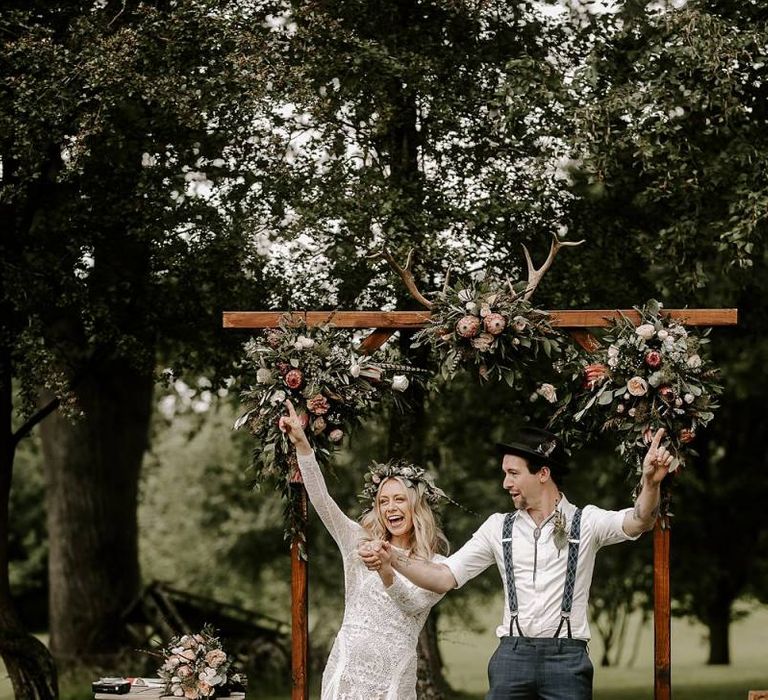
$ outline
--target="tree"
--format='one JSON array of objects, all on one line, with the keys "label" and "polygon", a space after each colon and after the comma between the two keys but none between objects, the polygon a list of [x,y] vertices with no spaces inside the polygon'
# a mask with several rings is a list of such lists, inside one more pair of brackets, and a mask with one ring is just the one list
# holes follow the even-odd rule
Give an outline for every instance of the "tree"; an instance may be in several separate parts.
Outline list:
[{"label": "tree", "polygon": [[[766,91],[764,52],[768,14],[758,3],[688,2],[680,8],[631,3],[620,5],[616,14],[593,19],[602,25],[593,54],[574,79],[572,177],[574,191],[582,195],[570,208],[575,230],[590,237],[575,278],[584,282],[580,293],[613,307],[660,295],[669,306],[738,306],[741,314],[738,345],[733,330],[717,330],[713,335],[713,352],[722,369],[725,389],[715,425],[697,440],[701,455],[679,479],[672,592],[684,612],[697,616],[710,630],[710,663],[728,663],[727,631],[734,599],[749,590],[757,563],[764,554],[765,520],[753,504],[763,491],[765,433],[760,405],[765,391],[762,368],[768,329],[763,304],[766,257],[766,206],[768,196],[762,163],[766,161]],[[739,502],[736,538],[731,531],[712,532],[712,508]],[[615,295],[611,290],[616,281],[608,270],[622,270],[622,286]],[[555,271],[549,283],[560,284],[559,271]],[[745,532],[750,533],[745,547],[739,542]]]},{"label": "tree", "polygon": [[[3,439],[0,495],[7,504],[15,448],[22,437],[63,403],[78,420],[54,414],[42,424],[47,480],[47,505],[50,542],[51,648],[60,661],[101,657],[120,648],[119,614],[138,591],[139,575],[136,542],[136,497],[139,469],[147,441],[157,360],[182,369],[201,366],[228,373],[236,340],[219,331],[221,307],[234,301],[256,305],[270,289],[238,205],[256,150],[243,134],[254,127],[250,118],[261,87],[264,28],[250,22],[251,3],[185,2],[40,4],[18,3],[3,13],[2,177],[0,203],[7,226],[2,242],[2,327],[0,349]],[[55,682],[33,689],[7,587],[7,522],[0,529],[0,610],[7,633],[1,650],[19,696],[55,694]],[[27,422],[14,431],[12,377],[19,377]]]}]

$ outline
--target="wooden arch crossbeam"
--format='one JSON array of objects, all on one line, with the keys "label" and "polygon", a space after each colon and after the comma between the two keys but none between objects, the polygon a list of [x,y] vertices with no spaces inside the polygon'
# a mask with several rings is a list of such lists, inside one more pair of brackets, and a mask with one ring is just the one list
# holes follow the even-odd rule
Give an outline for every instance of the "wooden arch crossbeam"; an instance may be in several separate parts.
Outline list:
[{"label": "wooden arch crossbeam", "polygon": [[[378,349],[398,330],[417,330],[426,326],[430,318],[430,311],[271,311],[267,312],[231,311],[223,312],[223,326],[229,329],[252,330],[278,327],[284,318],[306,323],[309,327],[330,324],[338,328],[373,329],[360,345],[361,352],[371,353]],[[666,518],[657,522],[654,532],[654,700],[671,700],[671,654],[670,523]],[[299,556],[299,541],[294,539],[291,546],[292,616],[292,700],[308,700],[308,607],[307,603],[308,575],[307,563]],[[551,325],[564,329],[587,351],[592,352],[600,345],[589,330],[608,326],[612,320],[624,315],[635,323],[640,323],[640,314],[634,310],[604,310],[553,310],[548,312]],[[738,322],[738,309],[667,309],[662,314],[689,326],[732,326]],[[297,483],[302,511],[306,514],[306,490]]]}]

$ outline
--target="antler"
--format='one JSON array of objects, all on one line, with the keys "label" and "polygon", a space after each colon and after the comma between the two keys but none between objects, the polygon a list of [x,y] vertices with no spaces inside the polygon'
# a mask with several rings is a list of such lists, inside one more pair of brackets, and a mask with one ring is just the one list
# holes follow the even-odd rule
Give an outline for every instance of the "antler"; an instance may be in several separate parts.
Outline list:
[{"label": "antler", "polygon": [[550,250],[547,258],[540,268],[536,269],[533,264],[530,254],[526,246],[522,244],[528,270],[528,284],[523,299],[528,300],[533,294],[542,278],[551,266],[556,255],[562,247],[575,247],[585,242],[585,240],[577,241],[560,241],[555,234],[553,237]]},{"label": "antler", "polygon": [[423,296],[418,289],[413,275],[410,268],[414,249],[410,250],[407,257],[406,263],[404,268],[399,265],[386,247],[383,247],[381,251],[368,255],[369,259],[384,258],[402,279],[406,287],[414,298],[420,303],[428,309],[432,307],[433,303]]}]

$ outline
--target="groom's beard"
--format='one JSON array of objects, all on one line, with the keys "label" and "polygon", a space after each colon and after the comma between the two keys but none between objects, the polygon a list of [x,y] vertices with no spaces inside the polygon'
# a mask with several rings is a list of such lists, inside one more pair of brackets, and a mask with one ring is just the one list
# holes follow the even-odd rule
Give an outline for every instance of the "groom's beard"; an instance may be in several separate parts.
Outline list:
[{"label": "groom's beard", "polygon": [[526,498],[522,495],[516,500],[513,499],[513,503],[515,506],[516,510],[523,511],[527,510],[528,506],[528,502]]}]

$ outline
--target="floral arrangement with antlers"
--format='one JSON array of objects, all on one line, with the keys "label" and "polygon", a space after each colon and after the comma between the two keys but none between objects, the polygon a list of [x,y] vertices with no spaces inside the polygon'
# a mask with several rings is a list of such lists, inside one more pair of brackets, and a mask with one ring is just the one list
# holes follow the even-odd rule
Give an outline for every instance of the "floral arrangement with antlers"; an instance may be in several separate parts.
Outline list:
[{"label": "floral arrangement with antlers", "polygon": [[356,352],[351,334],[328,325],[309,327],[302,323],[292,324],[286,318],[279,328],[269,330],[245,344],[244,371],[256,381],[242,392],[243,401],[250,407],[235,422],[234,429],[246,428],[257,440],[258,446],[255,452],[255,466],[259,482],[274,476],[287,483],[295,468],[292,446],[281,429],[285,418],[284,401],[290,398],[320,462],[328,461],[332,449],[339,446],[347,434],[386,396],[402,404],[402,394],[412,381],[407,375],[418,376],[426,371],[402,364],[391,362],[374,362],[369,358]]},{"label": "floral arrangement with antlers", "polygon": [[641,318],[640,326],[622,315],[602,337],[604,344],[592,355],[590,364],[583,358],[576,360],[572,377],[578,384],[576,391],[563,398],[555,420],[564,416],[577,429],[589,433],[615,431],[619,437],[617,449],[635,474],[639,473],[641,460],[654,433],[660,428],[666,428],[666,442],[675,456],[671,471],[685,464],[698,430],[710,422],[717,407],[715,398],[723,389],[716,383],[717,371],[703,353],[708,340],[705,333],[698,336],[677,321],[663,316],[660,303],[652,299],[643,307],[636,308]]},{"label": "floral arrangement with antlers", "polygon": [[529,300],[561,248],[580,245],[583,241],[565,242],[553,237],[548,257],[540,268],[535,267],[528,249],[522,245],[528,269],[528,280],[514,283],[508,279],[502,280],[488,277],[450,284],[448,274],[442,290],[432,302],[419,292],[410,268],[413,250],[409,255],[405,267],[400,267],[388,251],[383,250],[375,257],[383,257],[399,275],[413,296],[431,312],[427,326],[413,338],[413,346],[429,345],[438,356],[442,377],[449,380],[462,368],[473,368],[481,380],[502,379],[512,387],[519,383],[523,368],[541,353],[549,358],[560,351],[564,338],[551,325],[546,311],[536,308]]}]

